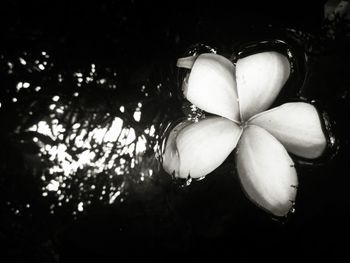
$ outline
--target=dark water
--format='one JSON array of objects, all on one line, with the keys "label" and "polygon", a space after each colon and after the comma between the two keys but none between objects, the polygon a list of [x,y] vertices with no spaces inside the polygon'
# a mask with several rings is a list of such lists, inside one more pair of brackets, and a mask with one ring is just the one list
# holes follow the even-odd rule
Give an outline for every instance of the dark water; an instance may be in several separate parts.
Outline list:
[{"label": "dark water", "polygon": [[[236,5],[234,11],[224,4],[177,3],[168,4],[143,3],[139,1],[112,1],[69,4],[65,2],[40,4],[23,4],[18,1],[12,1],[1,8],[0,91],[1,144],[0,153],[0,218],[1,262],[64,262],[93,260],[101,262],[109,260],[144,258],[162,261],[229,257],[232,261],[244,260],[257,255],[267,259],[338,258],[346,254],[349,223],[350,198],[348,169],[350,132],[347,126],[350,111],[350,54],[348,21],[341,19],[333,21],[324,20],[322,3],[309,7],[296,3],[285,6],[268,3]],[[230,159],[203,180],[196,182],[187,187],[180,187],[161,168],[159,159],[161,135],[169,123],[188,114],[188,106],[181,97],[178,84],[180,76],[175,67],[176,58],[183,55],[192,44],[201,43],[217,48],[220,54],[229,55],[240,46],[264,40],[270,41],[280,39],[291,45],[298,54],[296,61],[299,79],[294,84],[299,86],[284,99],[299,97],[315,101],[329,117],[337,147],[328,157],[314,164],[298,163],[297,170],[300,181],[294,214],[284,220],[275,220],[249,202],[240,188],[234,164]]]}]

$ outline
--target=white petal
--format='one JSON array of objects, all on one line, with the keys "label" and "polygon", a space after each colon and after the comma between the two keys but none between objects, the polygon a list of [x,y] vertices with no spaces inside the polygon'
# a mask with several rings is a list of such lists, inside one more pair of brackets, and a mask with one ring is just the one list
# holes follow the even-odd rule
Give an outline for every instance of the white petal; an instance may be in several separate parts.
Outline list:
[{"label": "white petal", "polygon": [[236,156],[238,174],[244,190],[249,198],[260,207],[277,216],[285,216],[291,209],[296,196],[296,188],[298,184],[296,171],[292,160],[280,142],[265,130],[257,126],[252,125],[247,127],[244,131],[238,146],[238,150]]},{"label": "white petal", "polygon": [[192,68],[194,63],[197,58],[197,56],[188,56],[190,57],[179,58],[177,61],[177,62],[176,66],[180,68],[185,68],[190,69]]},{"label": "white petal", "polygon": [[298,102],[294,103],[287,103],[260,114],[252,118],[249,122],[264,128],[279,140],[286,148],[290,152],[296,155],[306,158],[316,158],[322,155],[326,147],[327,142],[321,126],[320,119],[316,109],[313,105],[302,102]]},{"label": "white petal", "polygon": [[193,122],[186,120],[176,125],[170,132],[167,138],[165,143],[166,143],[162,157],[163,161],[162,162],[164,170],[168,173],[172,175],[175,172],[179,170],[179,157],[178,152],[176,146],[176,138],[179,132],[185,127],[191,124]]},{"label": "white petal", "polygon": [[179,132],[176,138],[176,143],[179,160],[179,169],[175,173],[176,177],[186,178],[189,176],[193,178],[198,178],[207,175],[223,163],[223,162],[236,146],[241,133],[241,128],[233,122],[225,118],[219,117],[209,117],[198,122],[188,125]]},{"label": "white petal", "polygon": [[209,54],[205,53],[200,55],[195,61],[189,76],[187,87],[185,87],[184,92],[185,97],[192,103],[203,110],[214,114],[222,116],[235,121],[239,121],[239,108],[237,98],[237,94],[236,83],[234,73],[235,69],[233,63],[224,57],[216,54]]},{"label": "white petal", "polygon": [[290,64],[286,56],[276,52],[264,52],[252,55],[251,55],[238,60],[236,66],[236,77],[241,116],[243,120],[247,120],[252,116],[268,108],[273,102],[286,82],[290,74]]}]

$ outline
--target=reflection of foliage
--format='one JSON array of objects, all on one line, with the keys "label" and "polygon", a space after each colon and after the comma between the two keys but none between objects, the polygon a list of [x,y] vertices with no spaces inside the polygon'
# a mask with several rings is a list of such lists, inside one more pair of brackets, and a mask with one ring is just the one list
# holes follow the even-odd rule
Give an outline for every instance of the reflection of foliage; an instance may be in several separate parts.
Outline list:
[{"label": "reflection of foliage", "polygon": [[94,63],[87,70],[76,70],[71,76],[66,72],[61,72],[55,65],[47,52],[43,51],[38,54],[31,54],[26,52],[9,57],[2,56],[1,74],[7,76],[2,83],[6,88],[2,93],[1,109],[0,113],[5,125],[3,131],[4,137],[9,138],[23,154],[25,164],[34,176],[39,179],[41,195],[54,201],[48,206],[51,213],[64,210],[75,214],[84,210],[93,202],[111,204],[117,201],[123,202],[133,184],[147,184],[160,169],[156,154],[158,150],[159,135],[167,118],[164,108],[172,97],[171,88],[167,87],[165,92],[161,83],[157,83],[154,88],[148,82],[130,85],[130,93],[134,95],[133,99],[125,99],[119,86],[123,84],[112,69],[107,67],[98,72]]},{"label": "reflection of foliage", "polygon": [[0,130],[1,137],[0,164],[0,240],[6,240],[5,251],[16,258],[28,258],[28,253],[35,262],[57,262],[57,251],[55,251],[55,235],[70,222],[88,211],[94,211],[100,207],[120,207],[134,200],[136,196],[146,196],[145,201],[158,195],[160,189],[156,187],[158,178],[159,163],[156,155],[159,147],[159,135],[170,117],[179,113],[169,111],[173,98],[173,88],[168,85],[171,81],[161,79],[156,71],[146,78],[132,76],[132,82],[116,74],[115,70],[108,66],[88,64],[87,68],[60,67],[47,51],[13,53],[7,52],[0,56],[0,118],[2,122]]}]

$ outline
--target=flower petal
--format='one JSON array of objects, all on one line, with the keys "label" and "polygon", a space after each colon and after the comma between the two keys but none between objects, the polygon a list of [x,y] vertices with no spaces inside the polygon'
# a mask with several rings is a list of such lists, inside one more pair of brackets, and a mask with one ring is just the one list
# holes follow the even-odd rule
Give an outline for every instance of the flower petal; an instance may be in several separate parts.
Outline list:
[{"label": "flower petal", "polygon": [[178,135],[176,140],[180,161],[179,177],[186,178],[190,175],[193,178],[198,178],[207,175],[221,165],[222,163],[236,146],[242,131],[242,129],[236,124],[231,121],[221,117],[210,117],[195,123],[194,123],[184,128]]},{"label": "flower petal", "polygon": [[162,162],[164,170],[169,174],[173,174],[175,170],[175,172],[179,170],[179,155],[176,146],[176,138],[179,132],[185,127],[191,124],[192,122],[188,120],[186,120],[176,125],[170,132],[165,142],[165,146],[162,157]]},{"label": "flower petal", "polygon": [[290,210],[294,202],[296,195],[296,190],[298,183],[296,171],[292,160],[280,142],[265,130],[257,126],[249,125],[244,131],[239,144],[236,156],[238,174],[244,190],[249,198],[260,207],[277,216],[285,216]]},{"label": "flower petal", "polygon": [[[230,120],[220,117],[214,117],[214,116],[199,121],[183,127],[173,134],[177,134],[175,141],[176,147],[175,152],[171,145],[174,141],[175,136],[169,137],[168,144],[171,148],[164,150],[168,155],[163,158],[163,167],[168,173],[172,173],[175,169],[175,177],[188,178],[188,176],[195,178],[203,177],[211,172],[221,165],[223,162],[236,146],[241,133],[241,128]],[[166,152],[171,150],[171,154]]]},{"label": "flower petal", "polygon": [[257,125],[267,130],[283,144],[290,153],[306,158],[316,158],[322,155],[326,147],[327,143],[325,135],[323,132],[319,116],[315,107],[309,103],[299,102],[294,103],[287,103],[253,117],[249,122],[249,123]]},{"label": "flower petal", "polygon": [[252,55],[251,55],[238,60],[236,64],[236,77],[241,116],[243,120],[247,120],[252,116],[268,108],[273,102],[286,82],[290,74],[290,64],[287,57],[277,52],[264,52]]},{"label": "flower petal", "polygon": [[[234,121],[239,121],[239,108],[237,100],[237,96],[236,83],[234,75],[234,71],[235,69],[233,63],[224,57],[216,54],[205,53],[198,56],[193,65],[187,84],[184,89],[184,96],[192,103],[203,110],[211,113],[225,117]],[[181,60],[180,63],[185,64]]]}]

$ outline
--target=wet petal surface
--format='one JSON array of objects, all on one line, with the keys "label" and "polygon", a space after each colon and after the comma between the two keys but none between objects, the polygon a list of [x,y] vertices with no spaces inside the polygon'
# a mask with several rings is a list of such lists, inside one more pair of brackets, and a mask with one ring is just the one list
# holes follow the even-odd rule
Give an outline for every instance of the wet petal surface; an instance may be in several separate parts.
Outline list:
[{"label": "wet petal surface", "polygon": [[236,66],[236,78],[241,116],[243,120],[247,120],[252,116],[268,108],[273,102],[286,82],[290,74],[290,64],[286,56],[276,52],[264,52],[252,55],[251,55],[238,60]]},{"label": "wet petal surface", "polygon": [[326,138],[323,132],[319,116],[315,107],[310,104],[302,102],[297,102],[293,103],[287,103],[258,115],[250,120],[249,123],[257,125],[267,130],[283,144],[288,151],[296,155],[306,158],[316,158],[322,155],[326,147]]},{"label": "wet petal surface", "polygon": [[285,216],[291,209],[296,196],[296,188],[298,181],[296,171],[294,167],[294,163],[281,143],[265,130],[252,124],[245,129],[240,140],[236,157],[238,174],[244,190],[249,198],[260,207],[277,216]]}]

